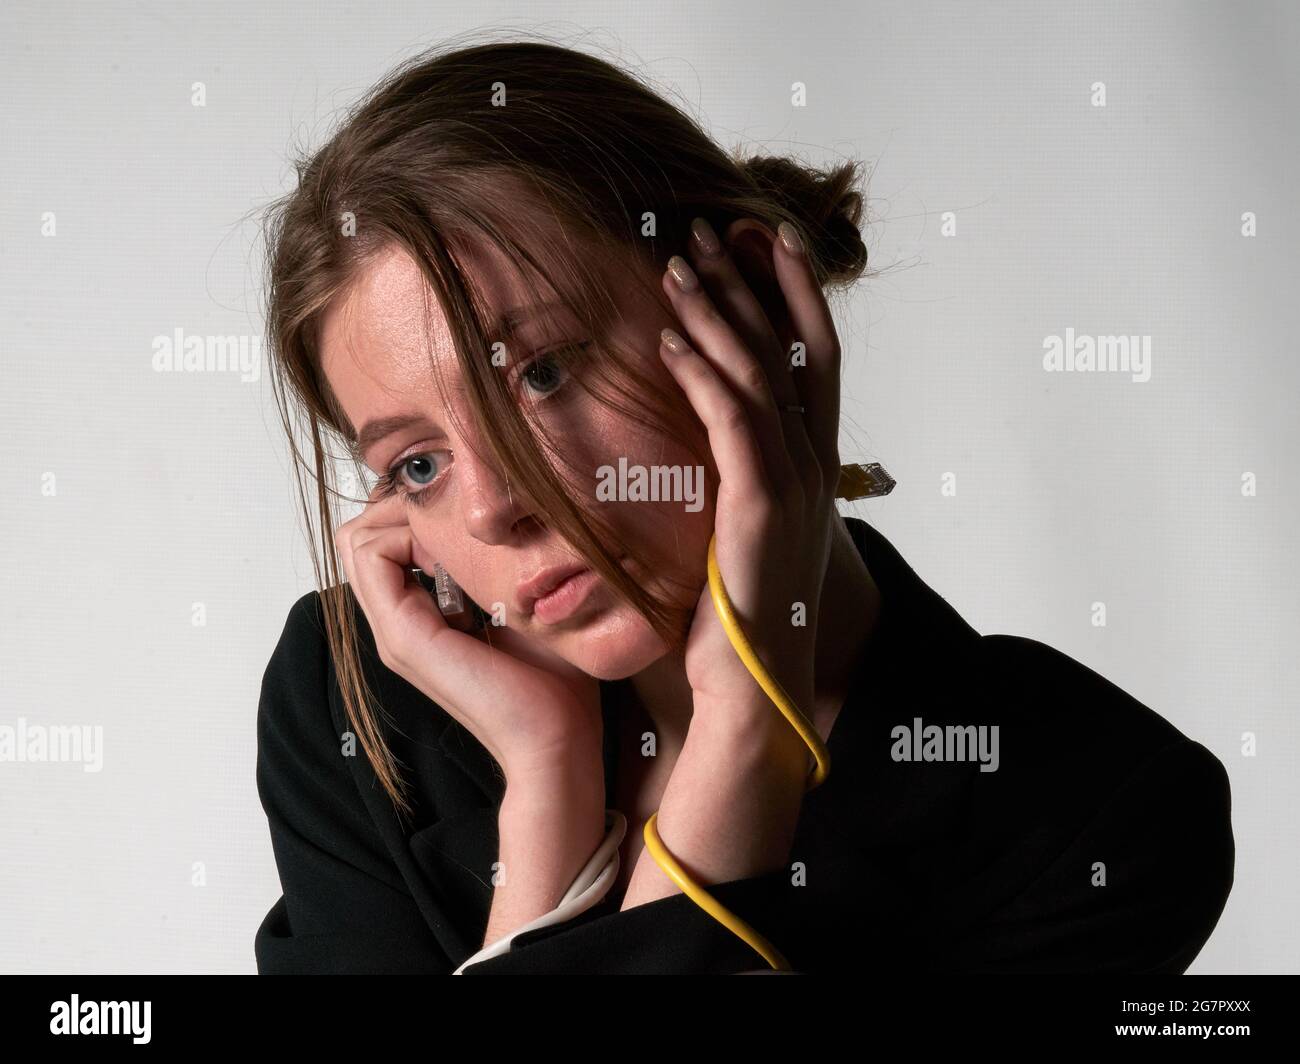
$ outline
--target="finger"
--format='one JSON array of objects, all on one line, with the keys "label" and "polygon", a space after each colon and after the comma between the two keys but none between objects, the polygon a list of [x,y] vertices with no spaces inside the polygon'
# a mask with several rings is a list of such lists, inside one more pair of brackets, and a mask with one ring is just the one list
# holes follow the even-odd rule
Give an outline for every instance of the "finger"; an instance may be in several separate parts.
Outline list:
[{"label": "finger", "polygon": [[[781,416],[777,410],[767,372],[748,349],[707,293],[695,272],[681,256],[673,255],[662,282],[678,317],[689,335],[689,344],[697,356],[706,361],[726,387],[729,402],[748,415],[759,452],[761,467],[766,473],[770,488],[782,494],[798,478],[786,446]],[[703,371],[692,370],[696,378]]]},{"label": "finger", "polygon": [[679,350],[675,351],[665,343],[660,344],[660,357],[682,389],[707,430],[710,447],[721,485],[741,497],[756,501],[771,498],[772,489],[765,472],[763,454],[744,405],[730,389],[713,365],[678,335]]},{"label": "finger", "polygon": [[[429,593],[417,582],[407,581],[406,570],[411,564],[412,533],[408,525],[377,528],[358,538],[353,547],[353,562],[357,583],[365,589],[365,609],[378,645],[382,645],[395,661],[410,661],[409,648],[417,643],[425,646],[440,631],[449,627]],[[384,624],[375,626],[374,618],[384,618]]]},{"label": "finger", "polygon": [[817,281],[798,234],[789,223],[782,222],[779,228],[780,237],[773,245],[774,267],[786,301],[796,339],[804,344],[807,366],[795,367],[792,375],[805,411],[803,422],[822,474],[822,482],[833,496],[838,481],[840,465],[838,448],[840,393],[841,350],[833,318],[822,287]]},{"label": "finger", "polygon": [[[419,588],[436,603],[439,597],[435,586],[437,577],[435,569],[436,561],[423,548],[413,532],[409,540],[410,565],[419,569],[430,583],[426,583],[409,571],[407,563],[402,563],[403,576],[408,583]],[[477,621],[473,602],[466,595],[464,609],[454,613],[444,613],[440,604],[437,610],[447,625],[466,634],[477,635],[481,629]],[[402,527],[394,524],[361,529],[354,537],[352,542],[354,551],[391,527]]]},{"label": "finger", "polygon": [[804,423],[802,406],[792,372],[793,335],[791,319],[784,292],[772,266],[772,246],[776,238],[769,227],[756,219],[742,217],[734,220],[727,229],[724,244],[747,290],[763,310],[765,319],[776,336],[776,351],[770,362],[765,363],[785,434],[787,449],[798,472],[800,483],[809,487],[818,484],[821,471]]},{"label": "finger", "polygon": [[400,497],[377,498],[381,488],[377,485],[372,491],[365,507],[362,512],[336,529],[333,537],[346,578],[363,612],[367,610],[363,588],[356,581],[353,562],[353,554],[357,538],[371,528],[390,525],[399,526],[407,522],[407,516]]},{"label": "finger", "polygon": [[[418,584],[406,584],[403,570],[412,557],[413,536],[409,525],[378,528],[359,534],[352,547],[358,585],[364,587],[375,612],[366,611],[372,622],[372,634],[382,662],[439,704],[484,742],[495,759],[501,760],[502,753],[483,724],[483,714],[500,705],[518,689],[519,675],[510,658],[473,633],[460,633],[444,619],[430,595]],[[501,632],[496,641],[507,642],[513,634]]]},{"label": "finger", "polygon": [[[820,476],[820,467],[805,428],[801,411],[793,408],[802,405],[788,362],[786,344],[773,328],[773,316],[788,327],[788,312],[784,304],[784,295],[774,277],[765,287],[763,300],[741,269],[740,262],[716,236],[706,219],[696,218],[692,226],[692,260],[711,297],[728,315],[730,321],[763,368],[778,412],[784,444],[800,484],[816,483]],[[753,222],[739,218],[728,231],[728,241],[736,234],[757,227]]]},{"label": "finger", "polygon": [[372,527],[390,525],[399,525],[407,523],[407,514],[400,495],[395,495],[385,498],[379,498],[378,493],[383,489],[377,485],[372,491],[368,500],[362,511],[335,530],[334,537],[336,544],[342,549],[345,545],[349,545],[359,531]]},{"label": "finger", "polygon": [[738,263],[705,218],[696,218],[692,223],[690,249],[691,263],[712,299],[739,335],[746,348],[752,352],[766,371],[774,400],[778,406],[798,403],[798,395],[784,359],[784,348],[762,304],[742,272]]}]

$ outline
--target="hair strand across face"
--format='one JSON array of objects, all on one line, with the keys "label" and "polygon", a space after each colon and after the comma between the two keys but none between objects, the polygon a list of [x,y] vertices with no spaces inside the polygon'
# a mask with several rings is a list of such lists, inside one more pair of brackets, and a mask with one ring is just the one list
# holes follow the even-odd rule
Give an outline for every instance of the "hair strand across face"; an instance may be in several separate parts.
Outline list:
[{"label": "hair strand across face", "polygon": [[[340,493],[328,439],[345,455],[355,434],[321,371],[320,320],[381,252],[398,246],[418,264],[452,336],[469,412],[507,482],[529,496],[545,519],[677,651],[685,641],[667,605],[650,595],[618,564],[614,533],[565,471],[565,449],[517,400],[491,357],[497,322],[462,261],[466,249],[495,246],[517,267],[534,303],[556,299],[579,320],[595,351],[581,384],[622,415],[678,440],[700,440],[697,422],[678,396],[661,394],[609,337],[614,306],[608,279],[654,276],[684,247],[692,218],[702,215],[721,233],[739,217],[794,224],[824,285],[847,285],[865,273],[868,255],[861,239],[860,163],[847,162],[826,173],[771,155],[745,159],[726,153],[688,116],[635,77],[604,59],[546,42],[510,41],[434,49],[404,62],[361,100],[326,144],[297,164],[298,187],[272,205],[267,214],[268,336],[273,388],[291,450],[331,652],[348,719],[387,794],[401,813],[414,812],[360,662],[355,598],[345,592],[333,539]],[[549,241],[532,221],[543,210],[570,242]],[[304,473],[316,483],[315,506],[309,505]],[[311,450],[310,464],[297,440],[304,434]]]}]

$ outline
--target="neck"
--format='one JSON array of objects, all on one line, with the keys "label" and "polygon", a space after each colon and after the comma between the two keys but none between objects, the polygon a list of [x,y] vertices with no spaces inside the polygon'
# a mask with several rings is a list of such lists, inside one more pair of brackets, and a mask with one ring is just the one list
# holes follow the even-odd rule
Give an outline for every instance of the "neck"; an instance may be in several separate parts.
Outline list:
[{"label": "neck", "polygon": [[[824,738],[847,698],[852,673],[874,632],[880,612],[880,592],[841,518],[833,526],[832,542],[817,618],[814,708],[804,710]],[[693,699],[681,656],[666,655],[631,678],[637,701],[653,726],[660,755],[678,752],[683,747],[693,711]]]}]

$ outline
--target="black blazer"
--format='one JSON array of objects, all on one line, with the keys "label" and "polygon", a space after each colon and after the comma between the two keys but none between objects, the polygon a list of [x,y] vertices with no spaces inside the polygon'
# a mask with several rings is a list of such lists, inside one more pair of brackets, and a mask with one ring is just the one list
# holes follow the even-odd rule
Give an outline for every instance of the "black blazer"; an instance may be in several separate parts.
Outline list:
[{"label": "black blazer", "polygon": [[[806,794],[790,859],[803,867],[708,886],[712,894],[768,938],[801,973],[893,971],[968,973],[1087,972],[1183,972],[1214,929],[1233,883],[1235,855],[1228,774],[1215,756],[1101,676],[1041,642],[1010,635],[980,635],[917,576],[887,540],[859,518],[845,519],[883,597],[881,619],[828,741],[833,767],[827,782]],[[284,892],[255,933],[259,973],[448,973],[481,947],[489,914],[503,776],[491,756],[458,721],[381,663],[360,610],[366,675],[391,719],[384,734],[413,784],[414,823],[400,823],[361,749],[342,756],[346,720],[324,633],[319,592],[296,601],[264,675],[258,715],[257,780]],[[763,958],[680,893],[620,913],[610,900],[564,923],[520,935],[506,955],[472,965],[464,973],[731,973],[765,968]],[[893,727],[923,725],[999,725],[999,766],[986,773],[976,761],[898,761]],[[609,698],[605,697],[607,793],[614,794]],[[1096,885],[1095,862],[1104,865],[1105,885]]]}]

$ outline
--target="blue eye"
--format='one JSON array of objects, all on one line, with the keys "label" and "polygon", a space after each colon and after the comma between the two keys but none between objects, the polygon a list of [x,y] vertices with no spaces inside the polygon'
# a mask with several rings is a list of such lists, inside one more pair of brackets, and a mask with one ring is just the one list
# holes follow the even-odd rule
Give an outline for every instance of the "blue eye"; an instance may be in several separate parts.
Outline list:
[{"label": "blue eye", "polygon": [[[448,452],[436,451],[410,455],[394,464],[379,480],[385,497],[395,493],[401,494],[408,503],[424,503],[431,497],[431,490],[443,472],[443,468],[436,468],[433,459],[439,456],[447,456]],[[414,490],[406,485],[407,479],[416,486]]]},{"label": "blue eye", "polygon": [[570,363],[576,359],[571,355],[567,357],[560,356],[558,352],[579,352],[584,351],[591,346],[589,342],[562,345],[541,354],[526,365],[516,378],[525,384],[534,398],[543,399],[559,391],[570,377]]},{"label": "blue eye", "polygon": [[[425,486],[433,482],[437,475],[437,471],[430,459],[429,455],[421,454],[412,456],[404,460],[398,468],[399,473],[405,471],[412,481],[418,485]],[[417,466],[424,467],[417,472]]]},{"label": "blue eye", "polygon": [[564,378],[564,371],[557,361],[549,356],[542,356],[531,363],[520,375],[521,379],[527,383],[533,391],[545,395],[558,389]]}]

